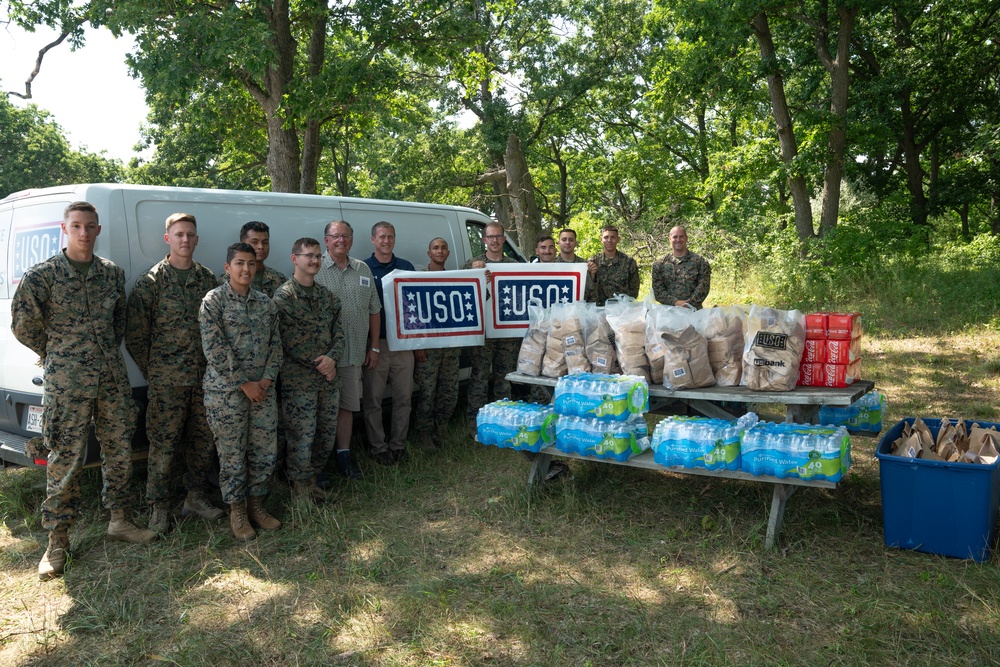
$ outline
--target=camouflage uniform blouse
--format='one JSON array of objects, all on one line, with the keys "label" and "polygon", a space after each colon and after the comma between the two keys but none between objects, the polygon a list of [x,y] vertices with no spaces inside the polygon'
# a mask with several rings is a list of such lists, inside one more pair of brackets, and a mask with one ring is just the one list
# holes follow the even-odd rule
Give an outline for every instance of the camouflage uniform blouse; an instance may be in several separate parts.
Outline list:
[{"label": "camouflage uniform blouse", "polygon": [[203,350],[208,364],[203,383],[205,391],[236,391],[244,382],[266,379],[276,380],[280,369],[283,355],[280,337],[277,306],[263,293],[252,288],[246,297],[240,295],[227,283],[210,291],[203,299],[199,314],[199,320]]},{"label": "camouflage uniform blouse", "polygon": [[[284,386],[306,391],[332,386],[316,369],[314,360],[323,354],[337,362],[344,354],[344,335],[340,320],[341,308],[339,299],[323,286],[315,282],[312,290],[306,290],[293,277],[276,291],[273,300],[279,311],[284,358],[281,375]],[[339,374],[334,380],[334,384],[339,382]]]},{"label": "camouflage uniform blouse", "polygon": [[129,395],[129,383],[120,346],[126,323],[125,275],[123,270],[112,262],[95,255],[86,276],[71,264],[63,251],[29,269],[21,279],[11,303],[12,331],[17,340],[37,354],[44,368],[44,392],[55,394],[95,394],[100,383],[108,381],[106,373],[110,372],[114,382]]},{"label": "camouflage uniform blouse", "polygon": [[135,284],[128,298],[128,326],[125,336],[126,347],[147,380],[160,386],[191,387],[201,383],[206,363],[201,343],[198,314],[204,296],[217,286],[217,281],[210,269],[196,262],[188,272],[184,283],[180,283],[180,273],[170,265],[168,257],[157,264]]},{"label": "camouflage uniform blouse", "polygon": [[637,298],[639,293],[640,281],[637,264],[634,259],[619,250],[614,259],[608,259],[602,251],[590,259],[597,263],[598,268],[595,276],[588,275],[585,300],[603,306],[607,300],[616,294],[624,294]]},{"label": "camouflage uniform blouse", "polygon": [[679,258],[669,254],[654,263],[652,269],[652,287],[656,300],[664,304],[673,306],[677,300],[686,300],[700,310],[710,290],[711,269],[708,261],[698,254],[689,252]]}]

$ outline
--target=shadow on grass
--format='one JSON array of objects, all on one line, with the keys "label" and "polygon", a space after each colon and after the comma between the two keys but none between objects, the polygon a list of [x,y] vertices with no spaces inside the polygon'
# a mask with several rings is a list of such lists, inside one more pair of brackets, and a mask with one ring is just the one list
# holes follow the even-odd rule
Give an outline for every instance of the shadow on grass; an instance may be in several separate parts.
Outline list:
[{"label": "shadow on grass", "polygon": [[[771,486],[749,482],[707,479],[580,462],[571,463],[572,479],[557,479],[534,493],[526,492],[528,465],[517,453],[470,444],[454,424],[451,446],[433,455],[415,454],[409,464],[383,469],[362,458],[368,479],[338,487],[336,501],[320,507],[291,503],[283,486],[277,483],[268,502],[286,525],[246,546],[235,544],[225,525],[183,520],[163,541],[142,547],[105,542],[95,501],[77,539],[76,559],[62,582],[21,584],[25,590],[66,591],[52,637],[21,643],[14,664],[181,664],[185,665],[294,664],[406,665],[899,664],[995,664],[998,658],[1000,591],[993,567],[891,550],[882,547],[879,491],[868,443],[858,447],[853,475],[835,491],[801,490],[789,500],[780,548],[765,553],[763,543]],[[11,576],[30,579],[37,561],[31,558]],[[100,480],[94,475],[85,480],[87,497],[96,497]],[[0,645],[0,661],[13,648]]]}]

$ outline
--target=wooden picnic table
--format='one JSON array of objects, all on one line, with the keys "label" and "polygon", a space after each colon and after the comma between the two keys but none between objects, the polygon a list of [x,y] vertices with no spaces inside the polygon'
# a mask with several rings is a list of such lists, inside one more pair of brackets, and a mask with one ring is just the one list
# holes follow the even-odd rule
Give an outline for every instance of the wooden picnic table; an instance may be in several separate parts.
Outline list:
[{"label": "wooden picnic table", "polygon": [[[793,423],[812,423],[822,405],[846,407],[874,388],[872,381],[857,381],[845,388],[799,387],[789,392],[768,392],[752,391],[744,387],[710,387],[686,390],[672,390],[659,385],[651,385],[649,390],[651,413],[668,406],[674,401],[680,401],[705,416],[730,420],[736,418],[723,404],[731,403],[750,404],[782,404],[786,406],[785,421]],[[528,485],[532,488],[544,480],[553,457],[619,465],[663,472],[768,483],[774,485],[764,548],[772,550],[780,534],[786,502],[799,487],[835,489],[838,484],[825,480],[807,480],[756,475],[740,471],[716,470],[659,465],[654,460],[653,450],[648,450],[623,462],[565,452],[552,446],[541,449],[529,470]],[[554,387],[558,380],[553,378],[530,376],[515,372],[505,376],[510,382]]]}]

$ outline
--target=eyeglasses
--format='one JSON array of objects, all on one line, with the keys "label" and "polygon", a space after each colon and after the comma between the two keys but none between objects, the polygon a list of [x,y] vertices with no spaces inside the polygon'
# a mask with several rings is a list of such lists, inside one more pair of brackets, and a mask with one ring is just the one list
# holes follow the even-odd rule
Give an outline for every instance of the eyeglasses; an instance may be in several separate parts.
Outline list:
[{"label": "eyeglasses", "polygon": [[329,238],[336,240],[347,240],[352,238],[354,234],[328,234],[324,237]]},{"label": "eyeglasses", "polygon": [[482,237],[486,240],[499,240],[504,239],[504,235],[500,234],[502,235],[485,235]]},{"label": "eyeglasses", "polygon": [[323,255],[312,253],[292,253],[296,256],[301,257],[306,257],[309,261],[321,259]]}]

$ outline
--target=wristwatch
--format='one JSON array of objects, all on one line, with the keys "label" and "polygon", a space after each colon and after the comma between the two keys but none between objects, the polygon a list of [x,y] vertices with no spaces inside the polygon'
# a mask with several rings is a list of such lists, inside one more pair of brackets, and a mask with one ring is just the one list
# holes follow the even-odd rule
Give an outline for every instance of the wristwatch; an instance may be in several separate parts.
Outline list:
[{"label": "wristwatch", "polygon": [[376,347],[372,347],[371,346],[370,351],[377,353],[375,354],[380,354],[380,349]]}]

